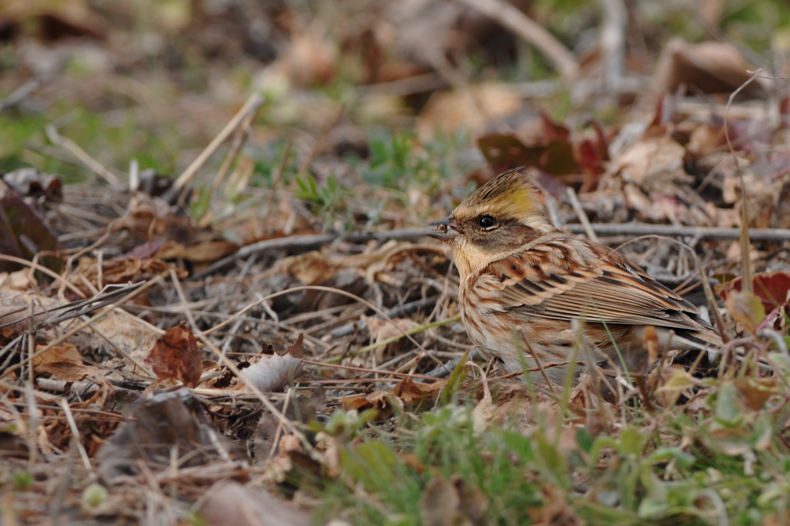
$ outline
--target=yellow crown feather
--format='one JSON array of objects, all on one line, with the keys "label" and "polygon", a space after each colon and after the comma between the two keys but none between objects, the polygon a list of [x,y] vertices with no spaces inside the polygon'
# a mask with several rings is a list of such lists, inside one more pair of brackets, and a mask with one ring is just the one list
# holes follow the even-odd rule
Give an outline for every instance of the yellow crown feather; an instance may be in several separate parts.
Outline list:
[{"label": "yellow crown feather", "polygon": [[543,216],[539,199],[539,190],[530,180],[530,171],[523,167],[520,167],[503,173],[476,190],[460,205],[456,209],[453,214],[456,218],[467,217],[484,213],[493,213],[506,216],[526,222],[533,221],[538,217]]}]

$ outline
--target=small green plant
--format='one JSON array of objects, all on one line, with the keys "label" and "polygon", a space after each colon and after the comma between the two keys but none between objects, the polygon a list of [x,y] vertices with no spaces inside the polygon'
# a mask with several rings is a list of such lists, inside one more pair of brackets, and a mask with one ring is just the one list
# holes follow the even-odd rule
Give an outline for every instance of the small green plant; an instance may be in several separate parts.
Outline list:
[{"label": "small green plant", "polygon": [[538,488],[526,475],[525,468],[536,460],[528,437],[496,427],[481,435],[475,432],[470,408],[448,405],[418,417],[413,414],[407,419],[411,424],[394,434],[371,424],[366,439],[349,441],[342,446],[340,457],[341,476],[330,483],[325,490],[323,508],[319,514],[329,517],[341,517],[355,524],[421,524],[421,501],[437,478],[450,481],[482,501],[487,501],[482,512],[494,524],[525,524],[529,522],[529,510],[541,502]]},{"label": "small green plant", "polygon": [[28,489],[32,486],[33,482],[33,477],[31,473],[26,471],[16,470],[12,476],[12,483],[15,489],[19,491],[24,491]]},{"label": "small green plant", "polygon": [[364,180],[372,185],[401,189],[406,189],[414,182],[426,182],[437,173],[427,151],[422,148],[414,133],[400,132],[393,133],[383,130],[374,130],[370,143],[370,160],[368,166],[361,169],[361,174]]},{"label": "small green plant", "polygon": [[314,177],[309,173],[304,177],[297,177],[296,182],[298,187],[294,193],[295,197],[304,201],[311,205],[315,215],[321,218],[326,228],[332,224],[336,218],[336,213],[343,203],[350,192],[347,188],[340,184],[334,176],[328,176],[325,186],[318,186]]}]

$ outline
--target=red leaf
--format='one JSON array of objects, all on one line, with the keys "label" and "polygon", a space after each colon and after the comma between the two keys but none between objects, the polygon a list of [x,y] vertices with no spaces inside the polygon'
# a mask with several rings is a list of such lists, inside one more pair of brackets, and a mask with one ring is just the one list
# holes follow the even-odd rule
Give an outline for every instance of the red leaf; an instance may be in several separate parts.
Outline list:
[{"label": "red leaf", "polygon": [[[776,308],[787,304],[788,294],[790,291],[790,274],[783,272],[764,272],[754,275],[753,280],[753,289],[754,293],[761,301],[766,312],[770,312]],[[731,281],[716,286],[716,291],[722,298],[726,300],[728,295],[733,291],[742,291],[742,278],[739,277]]]},{"label": "red leaf", "polygon": [[545,111],[541,110],[540,115],[546,136],[546,138],[552,141],[569,142],[571,131],[565,126],[552,120]]},{"label": "red leaf", "polygon": [[171,328],[156,341],[144,363],[149,365],[160,380],[177,380],[190,387],[194,387],[198,384],[202,371],[202,364],[195,336],[187,324],[182,321],[179,325]]},{"label": "red leaf", "polygon": [[[57,237],[44,217],[28,204],[20,194],[0,181],[0,253],[26,259],[31,259],[40,251],[54,251],[57,247]],[[0,271],[11,271],[18,270],[19,265],[3,261],[0,264]],[[44,264],[57,270],[57,261],[51,258],[44,258]]]},{"label": "red leaf", "polygon": [[493,170],[497,173],[521,166],[536,168],[555,176],[575,175],[580,173],[580,169],[575,159],[572,145],[566,141],[552,140],[545,144],[525,145],[522,141],[512,134],[489,134],[478,139],[478,146]]}]

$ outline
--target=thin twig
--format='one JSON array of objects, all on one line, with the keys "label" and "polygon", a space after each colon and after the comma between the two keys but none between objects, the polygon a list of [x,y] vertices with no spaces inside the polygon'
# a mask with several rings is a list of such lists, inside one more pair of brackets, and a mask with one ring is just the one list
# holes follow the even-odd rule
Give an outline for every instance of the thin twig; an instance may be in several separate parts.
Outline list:
[{"label": "thin twig", "polygon": [[182,190],[189,182],[194,177],[197,172],[214,153],[219,146],[233,133],[249,113],[256,110],[265,101],[262,95],[255,92],[246,102],[243,106],[212,141],[176,180],[172,187],[177,191]]},{"label": "thin twig", "polygon": [[112,185],[120,185],[121,181],[117,176],[94,159],[78,145],[73,141],[60,135],[53,124],[46,125],[46,134],[52,143],[71,153],[75,157],[85,166],[107,182]]},{"label": "thin twig", "polygon": [[741,185],[741,220],[740,237],[742,282],[744,292],[753,292],[751,260],[750,259],[750,246],[748,232],[748,219],[746,198],[747,194],[746,188],[744,182],[743,171],[740,167],[729,133],[729,125],[728,118],[730,108],[736,96],[747,86],[758,77],[763,69],[759,69],[753,73],[751,77],[734,91],[729,97],[724,116],[724,132],[729,151],[730,156],[732,160]]},{"label": "thin twig", "polygon": [[6,97],[0,101],[0,112],[6,109],[14,106],[22,102],[26,97],[40,86],[38,79],[30,79],[22,85],[17,88]]},{"label": "thin twig", "polygon": [[574,190],[569,185],[566,192],[574,210],[581,224],[584,228],[586,234],[589,239],[595,242],[600,242],[588,219],[580,203]]},{"label": "thin twig", "polygon": [[[741,236],[739,228],[678,226],[670,225],[657,225],[638,223],[625,223],[623,224],[591,224],[592,229],[598,236],[610,236],[627,235],[631,236],[648,235],[695,237],[702,239],[737,239]],[[750,239],[757,241],[783,241],[790,240],[790,229],[748,229]],[[577,234],[585,233],[585,227],[580,224],[566,224],[565,227],[571,232]]]},{"label": "thin twig", "polygon": [[93,481],[97,478],[85,449],[82,443],[79,431],[69,406],[65,398],[61,398],[59,402],[64,412],[70,429],[72,433],[73,445],[77,447],[79,453],[84,466]]},{"label": "thin twig", "polygon": [[624,48],[628,19],[627,9],[623,0],[599,0],[603,14],[603,22],[600,32],[600,46],[603,56],[604,87],[609,88],[619,85],[624,71]]},{"label": "thin twig", "polygon": [[308,157],[301,165],[294,180],[294,182],[301,177],[303,177],[315,157],[318,153],[321,147],[331,131],[336,125],[345,111],[345,106],[341,106],[334,118],[322,132],[316,141]]},{"label": "thin twig", "polygon": [[273,207],[276,200],[277,195],[284,173],[291,150],[293,141],[289,140],[286,143],[284,152],[280,163],[273,179],[271,191],[265,207],[264,209],[266,214],[272,215],[273,211]]},{"label": "thin twig", "polygon": [[233,162],[236,158],[242,147],[249,136],[249,128],[261,105],[257,105],[247,113],[243,121],[236,131],[232,145],[214,179],[211,189],[213,194],[218,191]]},{"label": "thin twig", "polygon": [[571,79],[577,76],[579,69],[579,65],[571,53],[550,33],[515,7],[501,0],[458,0],[463,4],[482,13],[496,21],[536,47],[549,59],[566,79]]}]

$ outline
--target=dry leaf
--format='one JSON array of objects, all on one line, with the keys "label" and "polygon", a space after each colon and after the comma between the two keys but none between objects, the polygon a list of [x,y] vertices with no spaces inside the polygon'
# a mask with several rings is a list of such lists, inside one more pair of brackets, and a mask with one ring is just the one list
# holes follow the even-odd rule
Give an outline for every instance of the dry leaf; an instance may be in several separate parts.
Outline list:
[{"label": "dry leaf", "polygon": [[382,420],[387,418],[392,415],[393,411],[391,402],[403,403],[398,398],[394,397],[388,392],[378,390],[366,395],[356,395],[348,397],[343,397],[341,400],[343,409],[347,411],[351,410],[355,410],[359,412],[370,409],[375,409],[377,412],[377,419]]},{"label": "dry leaf", "polygon": [[663,136],[658,138],[643,139],[625,148],[610,164],[609,173],[620,174],[624,181],[633,183],[645,190],[650,191],[661,187],[669,181],[686,179],[686,175],[683,166],[685,149],[670,137]]},{"label": "dry leaf", "polygon": [[[56,234],[46,219],[36,208],[32,206],[16,191],[0,179],[0,253],[30,260],[35,255],[42,251],[53,251],[57,249],[58,243]],[[0,271],[17,271],[21,265],[5,260],[0,260]],[[52,258],[46,257],[40,262],[54,269],[59,269],[59,263]]]},{"label": "dry leaf", "polygon": [[236,482],[220,481],[207,491],[205,500],[201,503],[200,512],[203,520],[210,525],[223,526],[227,525],[246,526],[278,526],[282,525],[297,526],[308,526],[311,522],[311,516],[306,512],[298,509],[286,502],[273,496],[261,488],[244,486]]},{"label": "dry leaf", "polygon": [[766,402],[772,397],[776,395],[781,395],[783,391],[779,381],[774,377],[759,378],[749,377],[738,377],[733,380],[747,406],[753,411],[762,411],[765,407]]},{"label": "dry leaf", "polygon": [[303,344],[304,336],[301,332],[295,343],[282,355],[276,354],[269,356],[263,356],[260,361],[243,370],[243,374],[247,382],[262,391],[266,392],[279,391],[302,373]]},{"label": "dry leaf", "polygon": [[172,240],[169,240],[162,244],[161,248],[156,252],[156,256],[161,259],[166,260],[182,259],[197,264],[213,262],[237,251],[239,247],[236,243],[224,240],[208,241],[189,246],[183,244]]},{"label": "dry leaf", "polygon": [[316,251],[312,251],[301,255],[287,257],[278,261],[274,268],[272,269],[271,273],[286,273],[294,276],[305,285],[317,285],[325,282],[334,276],[341,267],[341,266],[329,261],[321,252]]},{"label": "dry leaf", "polygon": [[471,526],[471,522],[460,513],[460,497],[451,483],[439,475],[427,483],[420,500],[420,515],[425,526]]},{"label": "dry leaf", "polygon": [[420,406],[424,407],[429,407],[433,405],[442,389],[446,385],[446,381],[441,380],[430,383],[420,383],[414,382],[410,377],[406,377],[393,388],[393,394],[408,408],[412,408]]},{"label": "dry leaf", "polygon": [[[673,93],[681,84],[696,92],[730,94],[750,79],[752,75],[749,71],[754,70],[754,66],[748,63],[733,44],[717,42],[705,42],[697,44],[689,44],[679,38],[674,38],[667,43],[658,60],[654,76],[654,86],[658,89]],[[767,84],[763,79],[756,79],[742,90],[742,95],[760,98],[765,96]]]},{"label": "dry leaf", "polygon": [[[52,347],[40,355],[34,357],[32,361],[34,369],[38,373],[48,373],[61,380],[68,382],[76,382],[85,378],[92,370],[92,368],[83,364],[81,355],[76,346],[70,343],[64,343],[61,345]],[[44,345],[38,345],[37,351],[44,348]]]},{"label": "dry leaf", "polygon": [[407,318],[397,318],[390,320],[385,320],[375,317],[368,317],[362,314],[361,318],[367,326],[371,335],[371,339],[375,342],[379,342],[395,336],[402,336],[403,332],[407,332],[415,327],[414,321]]},{"label": "dry leaf", "polygon": [[182,321],[178,326],[172,327],[163,335],[159,338],[150,351],[145,363],[149,365],[160,380],[165,381],[179,381],[185,385],[195,387],[199,382],[202,370],[202,363],[195,336],[187,323]]},{"label": "dry leaf", "polygon": [[725,300],[725,306],[728,312],[734,321],[742,326],[750,334],[755,335],[758,326],[765,317],[765,311],[759,297],[752,293],[746,291],[740,292],[736,291],[732,291]]},{"label": "dry leaf", "polygon": [[458,129],[462,127],[474,136],[484,131],[488,124],[513,114],[521,107],[522,98],[505,84],[490,83],[451,91],[438,91],[433,94],[418,116],[417,125],[418,134],[421,140],[430,140],[439,129],[449,137]]}]

